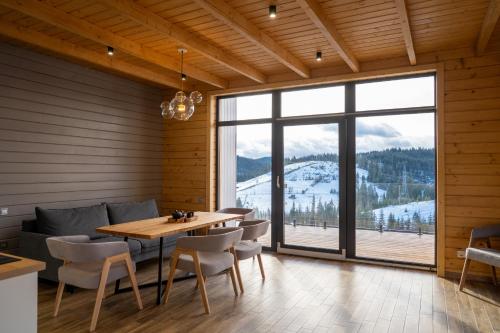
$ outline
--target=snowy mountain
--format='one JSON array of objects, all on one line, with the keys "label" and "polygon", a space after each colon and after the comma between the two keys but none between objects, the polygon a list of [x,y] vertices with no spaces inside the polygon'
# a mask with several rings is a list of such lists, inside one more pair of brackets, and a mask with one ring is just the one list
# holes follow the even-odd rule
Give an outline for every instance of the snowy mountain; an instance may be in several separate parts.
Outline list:
[{"label": "snowy mountain", "polygon": [[[290,210],[294,207],[303,211],[310,210],[314,202],[315,208],[321,203],[333,203],[337,208],[339,204],[339,168],[337,162],[327,161],[308,161],[289,164],[285,166],[285,214],[290,214]],[[271,212],[271,171],[259,176],[237,184],[237,200],[242,206],[256,208],[261,212]],[[382,214],[386,223],[389,215],[393,213],[396,219],[401,218],[402,220],[411,219],[415,211],[426,219],[434,213],[434,200],[413,202],[402,205],[394,205],[372,210],[377,218]],[[387,191],[367,182],[367,186],[373,186],[379,198],[383,198]],[[368,178],[368,171],[357,167],[356,172],[359,177]]]}]

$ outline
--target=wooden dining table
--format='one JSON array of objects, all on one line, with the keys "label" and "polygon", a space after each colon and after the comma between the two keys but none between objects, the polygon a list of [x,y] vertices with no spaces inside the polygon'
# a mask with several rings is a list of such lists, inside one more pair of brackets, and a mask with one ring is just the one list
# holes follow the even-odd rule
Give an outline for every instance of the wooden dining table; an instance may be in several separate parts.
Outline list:
[{"label": "wooden dining table", "polygon": [[[223,224],[226,222],[236,220],[243,220],[244,215],[209,212],[195,212],[196,220],[189,222],[168,222],[171,216],[167,216],[124,223],[105,226],[96,229],[97,232],[124,238],[125,242],[129,238],[150,239],[159,239],[158,272],[158,277],[156,282],[143,284],[139,285],[139,288],[143,288],[157,286],[157,296],[156,303],[160,305],[163,288],[163,284],[167,281],[163,281],[163,241],[164,237],[182,233],[194,234],[194,232],[205,235],[207,230],[215,225]],[[115,293],[130,291],[132,288],[124,288],[120,289],[120,283],[118,279],[115,288]],[[195,276],[184,276],[175,280],[181,280]]]}]

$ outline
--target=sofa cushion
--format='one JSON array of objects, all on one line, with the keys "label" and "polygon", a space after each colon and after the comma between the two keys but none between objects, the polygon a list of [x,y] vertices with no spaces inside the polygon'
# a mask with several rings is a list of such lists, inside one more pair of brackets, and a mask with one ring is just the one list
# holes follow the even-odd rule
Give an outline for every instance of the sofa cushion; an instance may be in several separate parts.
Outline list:
[{"label": "sofa cushion", "polygon": [[155,199],[151,199],[141,202],[112,203],[107,203],[107,208],[109,216],[110,224],[116,224],[146,219],[159,217],[159,215]]},{"label": "sofa cushion", "polygon": [[[137,254],[141,253],[141,243],[136,239],[130,239],[130,237],[127,241],[131,255],[133,256]],[[121,241],[125,240],[122,238],[111,236],[105,236],[107,237],[99,238],[91,240],[91,243],[114,242],[112,241]]]},{"label": "sofa cushion", "polygon": [[38,207],[34,208],[38,222],[38,232],[54,236],[58,236],[77,235],[82,234],[87,235],[91,238],[97,238],[104,237],[104,235],[97,233],[95,229],[99,227],[109,225],[109,221],[105,204],[102,204],[93,206],[67,209],[45,209]]},{"label": "sofa cushion", "polygon": [[[140,242],[143,251],[152,251],[157,250],[159,249],[160,241],[159,239],[135,239]],[[180,234],[176,234],[171,236],[165,237],[164,236],[163,247],[175,246],[177,238],[187,235],[184,233],[180,233]]]}]

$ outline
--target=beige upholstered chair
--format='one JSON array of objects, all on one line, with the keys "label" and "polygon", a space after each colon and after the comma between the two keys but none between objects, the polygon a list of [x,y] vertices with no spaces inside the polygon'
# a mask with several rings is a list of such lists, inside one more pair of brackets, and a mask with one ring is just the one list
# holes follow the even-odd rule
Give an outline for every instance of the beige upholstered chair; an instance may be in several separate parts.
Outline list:
[{"label": "beige upholstered chair", "polygon": [[[465,284],[466,279],[471,260],[481,262],[490,265],[493,284],[497,286],[496,267],[500,267],[500,250],[492,249],[491,246],[491,238],[496,237],[500,237],[500,225],[496,225],[492,225],[475,228],[472,231],[468,247],[466,250],[466,257],[459,285],[459,290],[462,290]],[[475,247],[478,242],[482,241],[486,244],[486,248],[481,248]]]},{"label": "beige upholstered chair", "polygon": [[[262,246],[258,241],[257,243],[258,238],[266,234],[270,225],[270,220],[256,220],[252,221],[244,221],[240,222],[239,227],[243,227],[244,231],[241,241],[235,246],[235,256],[236,262],[235,266],[239,274],[239,266],[238,261],[248,259],[257,256],[262,279],[265,279],[265,274],[261,256],[262,250]],[[241,292],[245,292],[244,291],[242,282],[240,278],[239,281]]]},{"label": "beige upholstered chair", "polygon": [[86,289],[97,289],[97,295],[91,322],[90,330],[92,333],[95,329],[106,285],[119,279],[129,276],[134,292],[139,310],[143,307],[135,275],[135,264],[131,259],[127,242],[122,241],[112,242],[89,243],[89,237],[85,235],[53,237],[47,239],[47,243],[50,254],[54,257],[64,261],[64,265],[58,269],[59,285],[56,296],[54,316],[57,316],[59,309],[65,285],[66,284]]},{"label": "beige upholstered chair", "polygon": [[[217,213],[236,214],[244,215],[243,221],[244,220],[254,220],[255,218],[255,212],[253,209],[245,208],[225,208],[216,211]],[[222,226],[226,227],[226,222],[224,222]]]},{"label": "beige upholstered chair", "polygon": [[205,284],[205,280],[207,276],[215,275],[229,270],[235,295],[238,295],[235,273],[233,251],[234,253],[234,245],[240,241],[244,230],[240,228],[221,228],[222,230],[216,234],[204,236],[181,237],[177,239],[176,248],[171,257],[169,277],[164,297],[164,304],[168,302],[169,293],[172,287],[174,276],[176,269],[196,274],[196,276],[206,314],[210,314],[210,309]]}]

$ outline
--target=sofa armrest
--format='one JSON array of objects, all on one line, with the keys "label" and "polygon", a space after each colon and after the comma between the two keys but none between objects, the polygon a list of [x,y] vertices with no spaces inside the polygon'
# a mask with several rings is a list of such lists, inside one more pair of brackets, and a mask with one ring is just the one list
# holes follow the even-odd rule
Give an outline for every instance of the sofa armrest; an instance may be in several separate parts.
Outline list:
[{"label": "sofa armrest", "polygon": [[63,263],[62,261],[54,258],[50,255],[46,242],[46,239],[53,236],[34,232],[20,231],[19,248],[18,252],[20,256],[36,260],[42,261],[46,263],[46,269],[40,272],[38,277],[57,282],[58,280],[58,269]]}]

